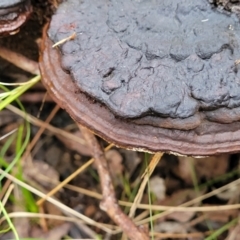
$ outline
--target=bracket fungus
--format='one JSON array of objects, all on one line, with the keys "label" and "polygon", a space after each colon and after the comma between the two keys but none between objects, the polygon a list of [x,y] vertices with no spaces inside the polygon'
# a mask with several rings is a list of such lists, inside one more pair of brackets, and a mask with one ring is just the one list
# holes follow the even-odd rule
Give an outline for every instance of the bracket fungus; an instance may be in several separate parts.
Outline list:
[{"label": "bracket fungus", "polygon": [[[50,93],[62,108],[66,109],[72,118],[106,140],[123,147],[153,152],[161,151],[178,153],[184,155],[203,156],[224,153],[236,152],[240,150],[240,74],[238,61],[240,57],[240,30],[239,19],[237,15],[218,8],[206,0],[166,0],[158,1],[112,0],[108,1],[100,0],[68,0],[60,5],[52,19],[49,27],[44,36],[40,66],[43,82]],[[76,33],[76,37],[52,49],[53,44]]]},{"label": "bracket fungus", "polygon": [[0,3],[0,36],[10,35],[16,33],[22,24],[26,23],[25,22],[28,18],[30,14],[32,9],[31,6],[31,1],[29,0],[1,0]]}]

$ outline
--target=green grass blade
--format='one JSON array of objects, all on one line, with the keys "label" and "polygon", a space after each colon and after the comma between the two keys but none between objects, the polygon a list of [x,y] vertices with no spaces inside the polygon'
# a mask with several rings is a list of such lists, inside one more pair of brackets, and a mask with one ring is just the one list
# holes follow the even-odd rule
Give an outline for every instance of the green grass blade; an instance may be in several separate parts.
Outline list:
[{"label": "green grass blade", "polygon": [[221,228],[217,230],[209,236],[203,240],[213,240],[215,239],[222,234],[222,233],[226,231],[231,227],[237,224],[239,220],[239,218],[236,218],[234,219],[230,222],[226,224]]},{"label": "green grass blade", "polygon": [[8,222],[9,226],[11,229],[15,237],[15,240],[20,240],[17,232],[12,222],[7,213],[7,212],[4,207],[1,201],[0,202],[0,208],[3,213],[4,217],[5,217],[7,222]]},{"label": "green grass blade", "polygon": [[3,109],[13,101],[15,100],[36,83],[41,79],[40,75],[39,75],[35,77],[26,84],[18,87],[13,90],[10,91],[8,97],[7,97],[3,100],[0,103],[0,112]]}]

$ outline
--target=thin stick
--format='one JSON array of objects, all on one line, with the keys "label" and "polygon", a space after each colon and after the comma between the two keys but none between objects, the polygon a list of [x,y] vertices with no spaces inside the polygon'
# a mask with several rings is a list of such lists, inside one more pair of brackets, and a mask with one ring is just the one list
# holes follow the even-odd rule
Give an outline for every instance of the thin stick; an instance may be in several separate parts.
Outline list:
[{"label": "thin stick", "polygon": [[40,127],[44,126],[44,127],[52,133],[56,135],[60,135],[66,138],[77,142],[83,145],[86,145],[85,141],[82,138],[78,137],[71,133],[61,129],[53,126],[31,115],[22,111],[16,107],[10,104],[6,107],[6,108],[33,124]]},{"label": "thin stick", "polygon": [[[12,192],[12,191],[14,188],[14,184],[10,184],[10,185],[2,201],[2,206],[4,207],[9,197]],[[1,210],[0,208],[0,216],[1,214],[2,208]]]},{"label": "thin stick", "polygon": [[1,190],[0,195],[0,201],[2,201],[2,199],[7,191],[8,191],[10,184],[11,186],[11,182],[8,178]]},{"label": "thin stick", "polygon": [[[42,125],[28,146],[27,149],[22,158],[24,162],[25,159],[26,161],[26,159],[29,155],[31,151],[45,130],[46,126],[45,128],[46,125]],[[54,109],[52,110],[50,114],[45,121],[45,123],[50,123],[50,122],[56,114],[60,108],[59,105],[55,105]]]},{"label": "thin stick", "polygon": [[80,125],[78,125],[87,143],[92,150],[92,154],[94,158],[100,178],[101,185],[103,194],[103,199],[100,205],[101,209],[107,212],[107,213],[116,224],[121,227],[125,234],[132,240],[148,240],[149,236],[135,225],[131,219],[126,215],[123,212],[118,205],[109,171],[106,159],[103,151],[94,135],[90,131],[84,127]]},{"label": "thin stick", "polygon": [[32,60],[31,60],[20,54],[12,51],[4,47],[0,46],[0,57],[1,57],[9,62],[22,69],[34,75],[39,75],[39,68],[38,63]]}]

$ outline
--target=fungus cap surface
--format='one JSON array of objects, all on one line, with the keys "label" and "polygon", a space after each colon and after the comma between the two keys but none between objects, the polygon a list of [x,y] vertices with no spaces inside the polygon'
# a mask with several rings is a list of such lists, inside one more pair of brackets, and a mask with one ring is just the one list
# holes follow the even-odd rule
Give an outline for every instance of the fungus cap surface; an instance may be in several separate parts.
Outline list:
[{"label": "fungus cap surface", "polygon": [[[206,155],[224,152],[234,152],[240,150],[240,79],[239,66],[237,62],[240,57],[240,35],[239,18],[234,14],[217,10],[206,0],[197,1],[187,0],[138,1],[122,0],[115,1],[93,0],[84,1],[68,0],[59,7],[51,22],[44,47],[41,68],[43,75],[43,80],[56,99],[71,115],[74,119],[89,127],[102,137],[119,145],[131,148],[140,148],[151,151],[170,151],[191,155]],[[51,49],[51,45],[69,36],[76,32],[76,37],[72,40],[60,45],[58,50]],[[59,65],[53,63],[50,56],[55,55]],[[87,110],[87,115],[81,110],[86,107],[93,110]],[[97,108],[101,109],[100,113]]]},{"label": "fungus cap surface", "polygon": [[25,22],[28,18],[31,12],[31,1],[29,0],[1,0],[0,5],[0,36],[4,36],[13,34],[18,30],[21,25],[25,23]]}]

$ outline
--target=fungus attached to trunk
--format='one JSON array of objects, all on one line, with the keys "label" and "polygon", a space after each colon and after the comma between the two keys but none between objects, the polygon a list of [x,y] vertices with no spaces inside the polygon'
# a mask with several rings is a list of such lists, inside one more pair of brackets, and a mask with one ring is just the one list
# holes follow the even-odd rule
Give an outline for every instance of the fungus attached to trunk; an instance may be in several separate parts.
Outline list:
[{"label": "fungus attached to trunk", "polygon": [[19,28],[25,22],[29,16],[31,12],[31,5],[30,0],[1,0],[0,3],[0,36],[9,35],[14,34]]},{"label": "fungus attached to trunk", "polygon": [[[160,151],[174,152],[186,155],[209,155],[228,152],[235,152],[240,150],[240,73],[239,69],[240,49],[240,35],[239,18],[233,13],[218,9],[206,0],[167,0],[157,1],[113,0],[109,1],[99,0],[80,1],[76,0],[69,0],[60,5],[50,24],[48,31],[44,37],[40,65],[43,82],[55,100],[59,103],[61,107],[67,110],[73,119],[87,127],[103,138],[120,146],[132,149],[138,149],[155,152]],[[64,43],[55,48],[51,46],[63,39],[67,38],[75,33],[75,38]]]}]

